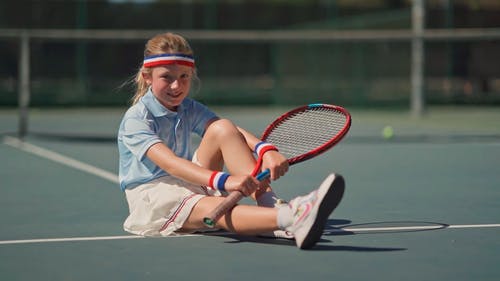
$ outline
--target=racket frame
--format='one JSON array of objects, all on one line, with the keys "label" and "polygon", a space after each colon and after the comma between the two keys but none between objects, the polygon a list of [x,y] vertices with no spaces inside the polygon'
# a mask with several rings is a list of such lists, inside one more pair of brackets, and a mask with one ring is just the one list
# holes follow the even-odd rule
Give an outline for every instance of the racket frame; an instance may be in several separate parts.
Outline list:
[{"label": "racket frame", "polygon": [[346,115],[346,120],[343,129],[338,133],[336,138],[334,138],[320,146],[312,150],[307,153],[300,155],[288,159],[289,164],[299,163],[314,157],[326,151],[335,145],[343,139],[348,132],[350,128],[351,124],[351,116],[349,112],[344,108],[339,106],[328,104],[315,103],[313,104],[305,105],[291,110],[283,114],[276,119],[270,124],[266,128],[263,133],[261,137],[262,140],[265,141],[271,133],[275,127],[284,122],[291,117],[295,115],[300,112],[306,111],[307,109],[320,108],[327,108],[341,112],[345,117]]}]

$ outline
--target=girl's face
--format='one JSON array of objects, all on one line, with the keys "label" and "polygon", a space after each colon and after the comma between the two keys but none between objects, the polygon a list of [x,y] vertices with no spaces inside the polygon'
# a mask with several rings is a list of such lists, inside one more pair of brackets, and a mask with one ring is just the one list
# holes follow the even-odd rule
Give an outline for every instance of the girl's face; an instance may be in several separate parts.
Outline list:
[{"label": "girl's face", "polygon": [[176,111],[181,102],[188,96],[190,89],[193,73],[193,69],[192,67],[176,64],[153,67],[151,73],[143,73],[143,76],[148,84],[151,85],[152,92],[159,102],[168,109],[172,111]]}]

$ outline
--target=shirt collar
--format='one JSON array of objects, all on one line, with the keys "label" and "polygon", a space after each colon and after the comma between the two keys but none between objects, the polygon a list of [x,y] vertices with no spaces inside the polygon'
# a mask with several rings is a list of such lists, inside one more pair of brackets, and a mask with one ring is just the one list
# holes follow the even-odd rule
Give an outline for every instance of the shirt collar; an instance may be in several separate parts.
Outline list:
[{"label": "shirt collar", "polygon": [[[163,106],[156,98],[152,92],[150,87],[147,92],[141,99],[141,100],[147,108],[153,115],[153,116],[158,117],[164,116],[173,117],[177,116],[177,112],[172,111]],[[182,104],[179,107],[178,111],[179,111]]]}]

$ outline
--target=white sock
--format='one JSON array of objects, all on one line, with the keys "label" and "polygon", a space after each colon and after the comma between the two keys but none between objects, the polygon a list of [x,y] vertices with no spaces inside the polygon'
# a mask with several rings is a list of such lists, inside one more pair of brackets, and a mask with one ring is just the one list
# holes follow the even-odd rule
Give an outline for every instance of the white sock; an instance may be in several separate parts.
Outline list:
[{"label": "white sock", "polygon": [[277,201],[279,200],[276,195],[273,191],[268,191],[270,192],[266,192],[259,196],[256,201],[258,206],[268,207],[272,207],[274,208]]},{"label": "white sock", "polygon": [[282,230],[286,230],[286,228],[293,224],[293,214],[291,208],[287,205],[283,205],[278,209],[277,222],[278,227]]}]

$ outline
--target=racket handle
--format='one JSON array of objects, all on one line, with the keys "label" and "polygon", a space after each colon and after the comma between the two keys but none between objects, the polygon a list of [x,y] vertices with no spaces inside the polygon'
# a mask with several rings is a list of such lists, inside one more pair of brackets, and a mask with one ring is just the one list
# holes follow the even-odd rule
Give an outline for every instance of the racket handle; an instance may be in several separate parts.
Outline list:
[{"label": "racket handle", "polygon": [[257,175],[256,178],[259,181],[261,181],[268,178],[270,175],[270,171],[271,170],[267,169]]},{"label": "racket handle", "polygon": [[[215,227],[216,221],[219,219],[233,207],[244,197],[242,193],[238,191],[232,191],[226,198],[223,202],[219,205],[207,216],[203,218],[203,222],[207,227],[211,228]],[[258,174],[256,177],[257,180],[262,181],[270,176],[270,170],[266,168],[266,170]]]}]

